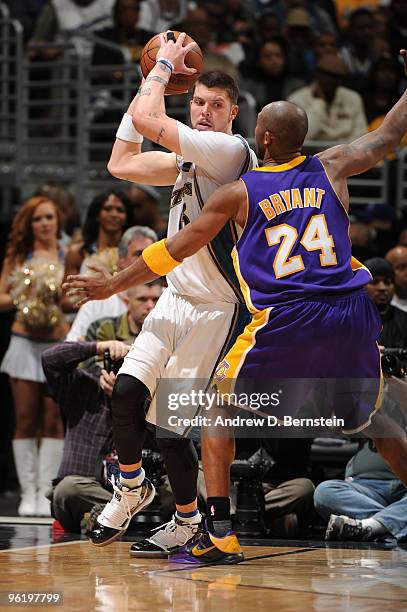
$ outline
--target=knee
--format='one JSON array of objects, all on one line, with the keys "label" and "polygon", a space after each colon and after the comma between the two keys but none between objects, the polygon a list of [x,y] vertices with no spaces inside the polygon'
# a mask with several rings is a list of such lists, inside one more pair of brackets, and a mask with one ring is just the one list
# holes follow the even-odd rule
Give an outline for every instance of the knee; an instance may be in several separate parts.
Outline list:
[{"label": "knee", "polygon": [[73,499],[77,499],[79,493],[79,489],[78,485],[74,476],[66,476],[55,486],[53,493],[52,502],[57,506],[65,506],[69,501]]},{"label": "knee", "polygon": [[117,377],[112,396],[112,411],[113,417],[129,416],[134,414],[141,413],[144,419],[144,411],[145,403],[149,395],[149,390],[143,383],[136,378],[125,374],[122,374]]},{"label": "knee", "polygon": [[314,504],[317,511],[323,516],[331,514],[330,510],[334,504],[334,499],[338,493],[341,487],[342,481],[331,480],[327,480],[319,484],[316,488],[314,492]]}]

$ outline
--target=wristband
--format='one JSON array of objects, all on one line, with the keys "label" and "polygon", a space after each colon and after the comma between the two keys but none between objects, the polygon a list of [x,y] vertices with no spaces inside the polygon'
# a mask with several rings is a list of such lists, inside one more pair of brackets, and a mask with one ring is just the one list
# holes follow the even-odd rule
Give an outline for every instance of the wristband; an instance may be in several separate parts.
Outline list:
[{"label": "wristband", "polygon": [[134,127],[132,120],[132,116],[126,112],[123,117],[116,133],[116,137],[122,140],[141,144],[143,141],[143,137]]},{"label": "wristband", "polygon": [[161,57],[156,59],[156,63],[161,63],[167,66],[171,71],[172,72],[174,72],[174,66],[171,61],[165,58],[164,58]]},{"label": "wristband", "polygon": [[165,239],[163,239],[150,245],[143,250],[141,256],[143,258],[144,262],[151,271],[160,276],[163,276],[167,274],[173,269],[182,263],[174,259],[170,254],[165,244]]}]

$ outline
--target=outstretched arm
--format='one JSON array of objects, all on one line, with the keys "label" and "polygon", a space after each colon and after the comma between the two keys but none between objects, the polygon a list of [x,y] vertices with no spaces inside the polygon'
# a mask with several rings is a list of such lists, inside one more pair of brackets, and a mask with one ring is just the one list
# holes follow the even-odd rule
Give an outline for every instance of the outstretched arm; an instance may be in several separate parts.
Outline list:
[{"label": "outstretched arm", "polygon": [[[246,190],[241,180],[221,187],[207,201],[200,216],[185,227],[175,235],[165,241],[165,246],[171,258],[179,263],[187,257],[192,255],[212,240],[230,219],[234,219],[243,226],[246,214]],[[63,285],[63,289],[70,295],[77,295],[81,297],[80,305],[94,299],[102,299],[125,290],[132,286],[145,283],[159,277],[145,262],[147,258],[144,254],[148,247],[141,256],[128,267],[112,277],[102,267],[92,266],[92,270],[96,273],[89,275],[68,276],[67,282]]]},{"label": "outstretched arm", "polygon": [[[362,173],[373,167],[380,161],[384,159],[388,153],[394,150],[400,143],[407,129],[407,89],[399,100],[387,114],[381,126],[377,129],[348,144],[335,146],[319,154],[321,161],[329,163],[329,175],[339,179]],[[407,50],[400,50],[404,60],[405,72],[407,76]]]}]

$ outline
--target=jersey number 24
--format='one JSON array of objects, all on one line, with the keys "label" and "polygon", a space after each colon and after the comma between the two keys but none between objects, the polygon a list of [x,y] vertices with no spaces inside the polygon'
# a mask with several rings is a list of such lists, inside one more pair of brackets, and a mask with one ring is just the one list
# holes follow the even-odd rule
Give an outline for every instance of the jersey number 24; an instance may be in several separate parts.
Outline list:
[{"label": "jersey number 24", "polygon": [[[265,232],[268,244],[270,246],[280,245],[274,260],[273,267],[276,279],[281,278],[302,271],[305,267],[301,255],[296,255],[289,257],[298,239],[298,233],[295,227],[285,224],[281,224],[270,228],[266,228]],[[320,214],[312,216],[300,240],[300,244],[308,251],[320,251],[319,257],[321,266],[333,266],[337,264],[337,259],[334,249],[334,242],[332,237],[329,233],[324,214]]]}]

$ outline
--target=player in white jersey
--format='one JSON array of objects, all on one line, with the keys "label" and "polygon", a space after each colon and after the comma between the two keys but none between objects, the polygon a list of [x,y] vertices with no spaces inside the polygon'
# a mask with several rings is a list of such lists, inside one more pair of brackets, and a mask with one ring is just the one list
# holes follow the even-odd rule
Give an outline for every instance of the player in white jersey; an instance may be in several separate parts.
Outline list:
[{"label": "player in white jersey", "polygon": [[[148,505],[154,497],[154,486],[145,478],[141,463],[141,454],[146,432],[144,406],[148,397],[152,399],[146,420],[156,424],[155,403],[157,388],[163,379],[183,379],[189,389],[197,378],[209,382],[216,365],[246,321],[247,315],[230,255],[237,238],[236,228],[231,222],[212,243],[184,262],[182,266],[167,276],[168,287],[163,293],[154,310],[147,318],[117,377],[112,404],[113,434],[119,457],[121,476],[112,499],[105,507],[91,536],[94,545],[103,546],[120,537],[127,528],[132,516]],[[119,127],[108,168],[116,177],[148,185],[174,185],[171,201],[168,235],[173,235],[186,224],[198,216],[206,200],[219,186],[235,179],[258,163],[244,138],[232,135],[232,123],[237,114],[238,90],[234,79],[225,73],[215,72],[202,75],[195,86],[191,103],[191,128],[167,116],[164,103],[164,90],[173,69],[173,63],[178,72],[187,71],[183,59],[189,47],[182,47],[182,34],[176,43],[162,40],[157,62],[131,104]],[[197,459],[191,440],[180,437],[164,439],[157,436],[157,442],[162,452],[175,498],[177,509],[172,521],[149,538],[132,546],[131,556],[167,556],[168,552],[190,540],[198,530],[201,519],[196,501]],[[174,152],[141,152],[142,137],[140,133]],[[185,433],[182,428],[174,431]],[[191,405],[187,412],[191,417]]]}]

